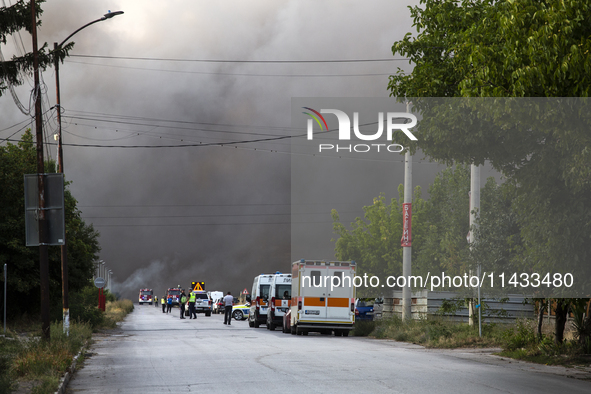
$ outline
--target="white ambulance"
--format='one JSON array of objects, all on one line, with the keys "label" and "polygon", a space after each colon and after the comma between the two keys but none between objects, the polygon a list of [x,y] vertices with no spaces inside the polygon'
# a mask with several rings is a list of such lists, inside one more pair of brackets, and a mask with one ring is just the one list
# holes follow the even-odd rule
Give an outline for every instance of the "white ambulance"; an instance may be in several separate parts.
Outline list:
[{"label": "white ambulance", "polygon": [[276,273],[271,282],[269,293],[270,298],[266,324],[267,324],[267,329],[273,330],[278,326],[282,326],[283,322],[283,317],[289,309],[289,305],[291,298],[291,286],[292,282],[291,278],[291,274]]},{"label": "white ambulance", "polygon": [[265,324],[267,320],[267,315],[269,300],[269,294],[271,283],[275,275],[276,274],[261,274],[254,278],[251,294],[246,299],[251,303],[248,320],[250,327],[258,328],[261,323]]},{"label": "white ambulance", "polygon": [[353,329],[355,314],[355,305],[356,289],[354,285],[354,279],[356,271],[356,263],[352,261],[343,262],[337,261],[303,260],[292,262],[292,287],[290,307],[290,329],[292,335],[305,335],[309,332],[319,332],[325,334],[330,334],[334,332],[335,336],[348,336],[349,331]]}]

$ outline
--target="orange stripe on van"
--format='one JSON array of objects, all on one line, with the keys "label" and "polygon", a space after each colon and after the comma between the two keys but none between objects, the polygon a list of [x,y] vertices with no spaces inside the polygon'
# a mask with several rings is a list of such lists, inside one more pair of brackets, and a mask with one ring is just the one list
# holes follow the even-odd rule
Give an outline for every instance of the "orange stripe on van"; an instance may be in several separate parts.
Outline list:
[{"label": "orange stripe on van", "polygon": [[303,300],[303,304],[304,306],[315,307],[323,307],[326,305],[325,302],[325,298],[321,301],[322,300],[318,297],[305,297]]},{"label": "orange stripe on van", "polygon": [[328,307],[344,307],[348,308],[349,306],[349,298],[328,298]]}]

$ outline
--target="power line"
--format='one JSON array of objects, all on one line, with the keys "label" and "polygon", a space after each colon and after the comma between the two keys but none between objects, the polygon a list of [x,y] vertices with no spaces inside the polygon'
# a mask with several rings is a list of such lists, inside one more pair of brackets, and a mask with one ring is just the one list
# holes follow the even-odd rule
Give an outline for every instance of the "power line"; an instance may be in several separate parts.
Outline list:
[{"label": "power line", "polygon": [[272,77],[295,78],[342,77],[365,77],[386,76],[393,75],[390,73],[374,73],[352,74],[264,74],[242,73],[214,72],[189,71],[181,70],[173,70],[149,68],[110,65],[71,61],[67,62],[71,63],[89,65],[115,68],[124,69],[166,72],[186,74],[212,75],[231,76],[262,77]]},{"label": "power line", "polygon": [[128,60],[155,61],[189,62],[204,63],[244,63],[267,64],[296,64],[319,63],[356,63],[379,62],[406,61],[411,60],[407,58],[368,59],[338,59],[316,60],[234,60],[212,59],[190,59],[168,58],[140,57],[116,56],[94,55],[70,55],[70,57],[93,58],[107,59]]}]

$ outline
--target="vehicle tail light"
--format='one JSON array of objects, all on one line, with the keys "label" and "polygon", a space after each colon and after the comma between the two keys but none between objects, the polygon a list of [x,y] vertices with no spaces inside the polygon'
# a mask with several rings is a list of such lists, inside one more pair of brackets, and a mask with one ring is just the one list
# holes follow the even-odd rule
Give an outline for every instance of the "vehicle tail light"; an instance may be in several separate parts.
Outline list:
[{"label": "vehicle tail light", "polygon": [[271,310],[273,310],[274,312],[275,308],[275,297],[272,297],[271,300]]},{"label": "vehicle tail light", "polygon": [[355,308],[355,315],[356,317],[359,316],[359,312],[357,308]]},{"label": "vehicle tail light", "polygon": [[351,312],[354,312],[356,309],[353,302],[352,304],[351,302]]},{"label": "vehicle tail light", "polygon": [[260,306],[260,298],[258,295],[256,298],[256,302],[255,300],[256,304],[255,305],[257,310],[259,310]]},{"label": "vehicle tail light", "polygon": [[298,310],[301,310],[302,308],[302,301],[298,301]]}]

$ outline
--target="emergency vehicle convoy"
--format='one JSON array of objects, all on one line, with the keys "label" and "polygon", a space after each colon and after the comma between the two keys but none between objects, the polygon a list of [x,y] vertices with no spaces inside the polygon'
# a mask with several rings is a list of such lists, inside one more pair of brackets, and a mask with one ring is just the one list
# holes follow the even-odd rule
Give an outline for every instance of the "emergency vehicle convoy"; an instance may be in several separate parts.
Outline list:
[{"label": "emergency vehicle convoy", "polygon": [[140,289],[139,294],[139,304],[141,305],[144,303],[149,303],[149,305],[152,305],[153,301],[153,290],[151,289],[146,288],[144,289]]},{"label": "emergency vehicle convoy", "polygon": [[303,259],[292,263],[290,312],[289,329],[292,335],[306,335],[310,332],[319,332],[325,334],[330,334],[334,332],[335,336],[347,336],[353,328],[355,315],[355,305],[356,289],[353,283],[356,271],[356,263],[352,261],[325,261],[307,260]]}]

